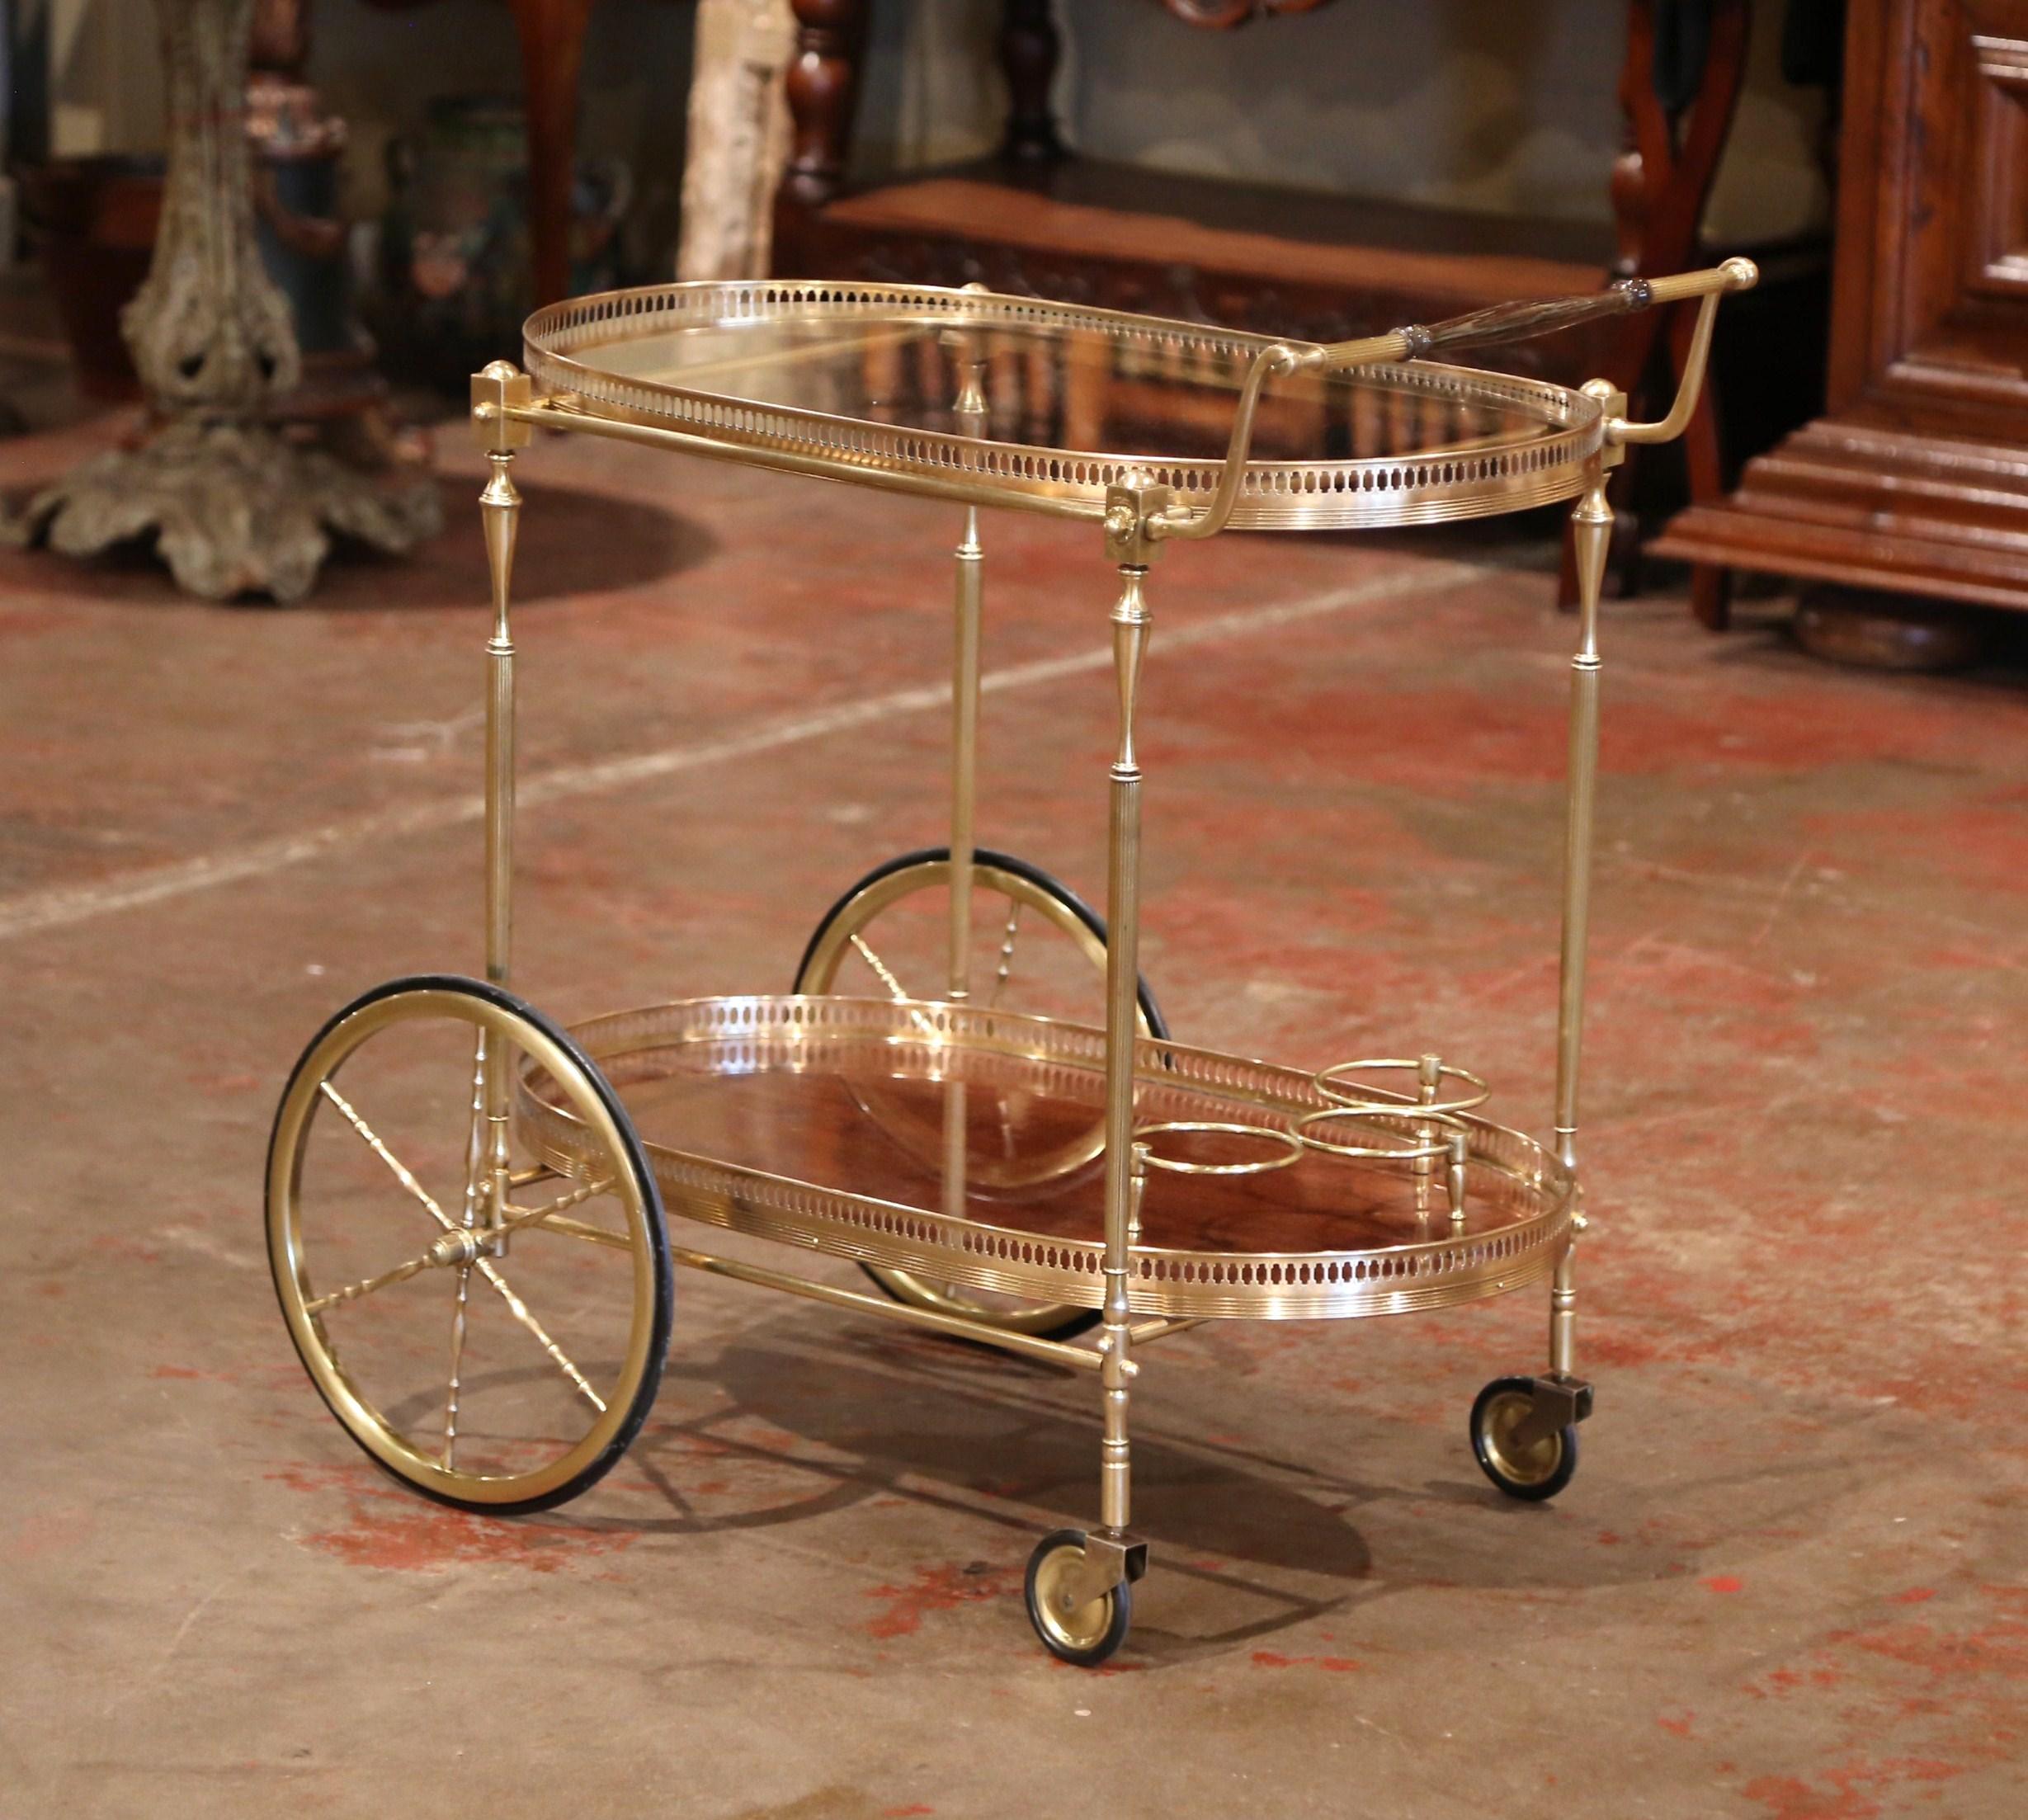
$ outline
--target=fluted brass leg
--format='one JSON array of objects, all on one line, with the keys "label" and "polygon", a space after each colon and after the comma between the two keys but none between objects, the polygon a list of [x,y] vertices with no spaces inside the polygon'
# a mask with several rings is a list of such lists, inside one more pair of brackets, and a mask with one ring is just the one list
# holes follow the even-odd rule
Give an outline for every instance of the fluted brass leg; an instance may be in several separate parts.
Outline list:
[{"label": "fluted brass leg", "polygon": [[[529,430],[497,413],[503,406],[527,402],[529,381],[507,362],[495,362],[473,380],[474,425],[492,471],[479,498],[491,582],[493,625],[486,648],[488,672],[486,720],[485,962],[488,981],[505,987],[511,978],[516,682],[509,604],[521,499],[510,474],[516,448],[526,445]],[[486,1130],[483,1218],[488,1255],[504,1256],[509,1241],[502,1226],[511,1174],[509,1059],[502,1044],[487,1044],[483,1058],[483,1099]]]},{"label": "fluted brass leg", "polygon": [[[969,997],[979,707],[980,691],[979,647],[983,596],[983,555],[978,509],[967,507],[963,539],[955,551],[950,893],[949,997],[956,1002]],[[945,337],[952,352],[957,389],[953,402],[953,414],[963,434],[983,436],[989,413],[984,389],[986,363],[977,336],[957,330]]]},{"label": "fluted brass leg", "polygon": [[[983,565],[978,510],[967,507],[963,539],[955,552],[947,997],[955,1002],[969,999],[972,926]],[[952,1081],[945,1087],[944,1211],[951,1217],[963,1217],[967,1198],[969,1110],[966,1084]],[[948,337],[959,384],[952,408],[960,428],[969,435],[983,435],[987,416],[983,351],[975,337],[960,330]]]},{"label": "fluted brass leg", "polygon": [[[1558,1159],[1576,1192],[1578,1178],[1577,1143],[1579,1080],[1597,761],[1601,660],[1597,648],[1599,605],[1612,524],[1602,464],[1595,464],[1573,513],[1573,540],[1580,589],[1578,649],[1573,658],[1555,1106],[1555,1139]],[[1574,1375],[1576,1299],[1574,1251],[1578,1222],[1573,1222],[1558,1260],[1552,1285],[1549,1348],[1550,1371],[1559,1376]]]},{"label": "fluted brass leg", "polygon": [[[1122,588],[1111,614],[1120,736],[1110,776],[1106,1120],[1104,1434],[1101,1483],[1101,1521],[1107,1531],[1124,1531],[1130,1518],[1130,1477],[1128,1425],[1129,1385],[1136,1369],[1131,1359],[1127,1285],[1132,1236],[1138,1229],[1145,1171],[1133,1140],[1137,1009],[1141,775],[1134,738],[1139,685],[1151,615],[1144,590],[1148,552],[1127,541],[1118,569]],[[1141,517],[1146,502],[1128,492],[1120,503]]]},{"label": "fluted brass leg", "polygon": [[983,555],[976,507],[967,510],[964,537],[956,550],[953,693],[949,963],[948,993],[954,1001],[969,997],[973,884],[983,575]]},{"label": "fluted brass leg", "polygon": [[[1101,1375],[1104,1423],[1101,1445],[1101,1523],[1108,1532],[1125,1532],[1131,1521],[1130,1447],[1128,1428],[1130,1381],[1137,1369],[1131,1357],[1132,1340],[1128,1294],[1127,1248],[1122,1244],[1117,1263],[1109,1246],[1106,1268]],[[1147,1172],[1145,1146],[1133,1147],[1129,1186],[1129,1230],[1138,1234]]]},{"label": "fluted brass leg", "polygon": [[[967,508],[964,539],[957,548],[955,603],[947,997],[955,1002],[969,998],[972,923],[983,557],[976,508]],[[945,1086],[944,1211],[953,1217],[963,1217],[965,1207],[969,1110],[966,1085],[954,1080]]]}]

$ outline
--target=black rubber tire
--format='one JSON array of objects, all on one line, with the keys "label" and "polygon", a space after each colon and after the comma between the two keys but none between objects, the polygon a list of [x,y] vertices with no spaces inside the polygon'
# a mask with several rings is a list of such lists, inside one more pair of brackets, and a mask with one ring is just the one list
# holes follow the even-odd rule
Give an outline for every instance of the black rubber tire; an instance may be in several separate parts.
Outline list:
[{"label": "black rubber tire", "polygon": [[[1055,898],[1102,944],[1108,939],[1106,922],[1096,910],[1053,875],[1028,862],[996,850],[975,848],[974,863],[991,865],[1021,878]],[[800,958],[795,977],[799,993],[809,963],[828,927],[861,892],[894,872],[926,863],[949,862],[949,846],[937,846],[903,854],[873,869],[841,894],[817,923]],[[1137,995],[1142,1016],[1153,1035],[1167,1040],[1171,1033],[1144,975],[1137,982]]]},{"label": "black rubber tire", "polygon": [[1469,1434],[1474,1456],[1489,1480],[1505,1495],[1522,1502],[1540,1502],[1554,1497],[1571,1482],[1578,1464],[1578,1441],[1576,1425],[1566,1425],[1559,1431],[1559,1452],[1553,1469],[1541,1479],[1518,1479],[1509,1473],[1496,1457],[1488,1438],[1488,1412],[1497,1398],[1516,1393],[1533,1398],[1535,1380],[1525,1375],[1497,1379],[1485,1385],[1474,1402],[1469,1420]]},{"label": "black rubber tire", "polygon": [[[673,1324],[674,1283],[664,1210],[652,1170],[622,1101],[597,1067],[565,1030],[525,1001],[487,982],[454,974],[423,974],[391,978],[354,999],[328,1019],[305,1046],[285,1083],[282,1099],[285,1103],[297,1077],[324,1036],[343,1020],[380,999],[409,991],[431,989],[466,994],[528,1021],[567,1054],[580,1067],[627,1143],[626,1161],[645,1210],[656,1280],[656,1306],[651,1331],[648,1362],[624,1422],[601,1453],[566,1483],[537,1497],[500,1502],[464,1499],[416,1483],[379,1459],[341,1418],[337,1426],[389,1478],[431,1501],[481,1515],[502,1516],[529,1514],[559,1506],[591,1488],[611,1469],[636,1436],[658,1395]],[[264,1182],[271,1176],[277,1128],[271,1128]],[[296,1350],[314,1389],[330,1407],[298,1344]],[[281,1306],[281,1285],[271,1284]]]},{"label": "black rubber tire", "polygon": [[1132,1615],[1132,1587],[1125,1580],[1114,1587],[1106,1596],[1111,1608],[1105,1631],[1094,1643],[1082,1648],[1073,1647],[1053,1633],[1043,1615],[1037,1587],[1038,1573],[1049,1554],[1067,1546],[1082,1551],[1088,1540],[1086,1532],[1068,1527],[1047,1535],[1031,1553],[1024,1577],[1024,1601],[1031,1623],[1042,1644],[1059,1659],[1078,1667],[1100,1667],[1120,1648],[1130,1630]]}]

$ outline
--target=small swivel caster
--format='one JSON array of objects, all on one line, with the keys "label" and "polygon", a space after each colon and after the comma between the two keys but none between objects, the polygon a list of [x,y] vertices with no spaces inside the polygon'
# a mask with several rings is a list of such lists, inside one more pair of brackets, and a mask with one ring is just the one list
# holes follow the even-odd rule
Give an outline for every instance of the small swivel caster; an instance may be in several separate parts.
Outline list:
[{"label": "small swivel caster", "polygon": [[[1031,1556],[1025,1579],[1025,1600],[1031,1622],[1046,1648],[1059,1658],[1074,1666],[1096,1667],[1110,1658],[1126,1639],[1132,1620],[1131,1582],[1141,1577],[1146,1561],[1146,1544],[1064,1528],[1045,1537]],[[1093,1593],[1091,1583],[1109,1573],[1119,1576],[1104,1591]]]},{"label": "small swivel caster", "polygon": [[1551,1498],[1571,1481],[1578,1462],[1577,1425],[1591,1413],[1592,1393],[1590,1384],[1556,1378],[1507,1377],[1489,1382],[1475,1399],[1469,1423],[1474,1455],[1488,1478],[1503,1493],[1521,1501],[1539,1502]]}]

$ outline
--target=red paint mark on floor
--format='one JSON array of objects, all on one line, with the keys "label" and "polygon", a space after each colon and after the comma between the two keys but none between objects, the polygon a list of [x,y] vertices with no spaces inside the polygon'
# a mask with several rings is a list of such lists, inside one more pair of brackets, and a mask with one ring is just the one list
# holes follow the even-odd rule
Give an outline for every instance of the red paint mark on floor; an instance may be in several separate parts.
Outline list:
[{"label": "red paint mark on floor", "polygon": [[345,1528],[307,1535],[304,1542],[350,1565],[403,1571],[436,1571],[462,1563],[503,1564],[552,1573],[590,1556],[625,1549],[637,1539],[632,1534],[528,1525],[432,1506],[411,1504],[407,1509],[380,1508],[369,1513],[355,1509],[354,1521]]},{"label": "red paint mark on floor", "polygon": [[1256,1666],[1278,1668],[1313,1667],[1329,1672],[1351,1672],[1360,1669],[1361,1665],[1356,1659],[1335,1656],[1290,1656],[1269,1651],[1255,1651],[1252,1658]]},{"label": "red paint mark on floor", "polygon": [[883,1820],[909,1820],[909,1817],[932,1815],[936,1811],[930,1804],[914,1803],[909,1805],[894,1808],[884,1811]]},{"label": "red paint mark on floor", "polygon": [[1936,1596],[1935,1589],[1928,1587],[1914,1587],[1895,1596],[1892,1602],[1907,1605],[1925,1602]]},{"label": "red paint mark on floor", "polygon": [[1846,1679],[1842,1671],[1828,1664],[1814,1667],[1806,1671],[1794,1668],[1784,1668],[1771,1671],[1765,1678],[1765,1687],[1758,1688],[1749,1686],[1748,1692],[1762,1696],[1768,1693],[1789,1694],[1807,1687],[1831,1689],[1840,1686]]},{"label": "red paint mark on floor", "polygon": [[1695,1716],[1694,1713],[1686,1710],[1679,1716],[1658,1715],[1657,1723],[1662,1728],[1675,1736],[1686,1739],[1691,1737]]},{"label": "red paint mark on floor", "polygon": [[1827,1771],[1813,1784],[1792,1775],[1763,1775],[1746,1785],[1746,1798],[1767,1807],[1771,1820],[1876,1820],[1889,1811],[1875,1796],[1917,1784],[1937,1785],[1964,1773],[1962,1766],[1933,1759],[1908,1757],[1845,1765]]},{"label": "red paint mark on floor", "polygon": [[1745,1582],[1738,1577],[1730,1575],[1716,1575],[1705,1577],[1700,1583],[1711,1591],[1719,1594],[1729,1594],[1737,1593],[1743,1590]]},{"label": "red paint mark on floor", "polygon": [[1747,1785],[1743,1792],[1748,1800],[1765,1805],[1771,1820],[1868,1820],[1879,1813],[1877,1804],[1864,1800],[1849,1788],[1830,1791],[1816,1789],[1792,1775],[1762,1775]]},{"label": "red paint mark on floor", "polygon": [[423,1502],[417,1495],[384,1483],[363,1465],[357,1468],[282,1467],[266,1476],[295,1490],[327,1497],[335,1490],[345,1497],[349,1521],[342,1527],[303,1535],[302,1544],[349,1565],[394,1571],[434,1572],[463,1564],[507,1565],[547,1574],[630,1548],[638,1539],[637,1534],[483,1516]]},{"label": "red paint mark on floor", "polygon": [[2028,1680],[2028,1622],[2011,1619],[1967,1631],[1955,1632],[1919,1623],[1905,1623],[1869,1632],[1833,1634],[1831,1643],[1862,1651],[1875,1659],[1894,1662],[1918,1676],[1930,1694],[1960,1699],[1990,1700],[1996,1682],[2019,1684]]},{"label": "red paint mark on floor", "polygon": [[887,1609],[865,1624],[867,1634],[880,1639],[916,1634],[926,1613],[954,1609],[962,1604],[1002,1597],[1011,1590],[1011,1572],[955,1563],[917,1569],[913,1581],[906,1586],[887,1585],[870,1589],[866,1596],[889,1601]]}]

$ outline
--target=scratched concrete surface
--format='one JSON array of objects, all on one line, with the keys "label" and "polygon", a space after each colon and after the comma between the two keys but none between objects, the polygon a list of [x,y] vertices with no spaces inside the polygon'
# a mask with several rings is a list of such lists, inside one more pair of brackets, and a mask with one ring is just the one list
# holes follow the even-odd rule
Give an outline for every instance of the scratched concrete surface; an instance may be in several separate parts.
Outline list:
[{"label": "scratched concrete surface", "polygon": [[[1097,1676],[1047,1660],[1019,1609],[1021,1568],[1039,1532],[1095,1514],[1096,1412],[1091,1384],[686,1275],[663,1400],[630,1460],[577,1506],[511,1523],[449,1513],[377,1477],[323,1411],[290,1353],[261,1262],[260,1162],[274,1096],[300,1043],[338,1002],[389,974],[476,966],[482,573],[470,459],[447,451],[452,530],[413,564],[345,563],[304,611],[219,611],[169,600],[152,568],[0,556],[0,1088],[14,1170],[0,1298],[0,1813],[884,1816],[1339,1814],[1843,1820],[2028,1813],[2028,1542],[2019,1110],[2028,1088],[2028,720],[2017,674],[1903,682],[1832,672],[1761,629],[1710,639],[1666,596],[1610,608],[1580,1354],[1600,1389],[1576,1483],[1546,1508],[1502,1502],[1469,1460],[1463,1418],[1482,1382],[1540,1362],[1544,1297],[1364,1325],[1216,1326],[1152,1352],[1135,1397],[1139,1519],[1155,1549],[1129,1648]],[[1148,965],[1180,1036],[1305,1063],[1433,1046],[1492,1077],[1508,1120],[1547,1125],[1566,651],[1540,559],[1435,534],[1388,543],[1233,540],[1164,559],[1147,682]],[[664,996],[784,987],[814,917],[865,866],[937,835],[951,513],[589,446],[543,446],[525,469],[522,989],[564,1018]],[[989,521],[984,834],[1092,890],[1101,886],[1109,579],[1086,536],[1008,517]],[[91,427],[0,450],[0,484],[47,474],[102,431]]]}]

